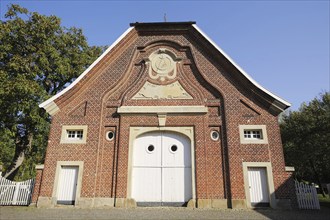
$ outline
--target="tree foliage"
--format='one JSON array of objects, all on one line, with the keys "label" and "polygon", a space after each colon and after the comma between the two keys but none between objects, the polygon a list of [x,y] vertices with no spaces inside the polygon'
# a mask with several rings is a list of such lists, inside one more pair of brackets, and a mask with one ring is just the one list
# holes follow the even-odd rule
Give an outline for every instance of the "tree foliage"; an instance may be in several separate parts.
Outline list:
[{"label": "tree foliage", "polygon": [[310,103],[302,105],[299,111],[290,112],[289,114],[284,115],[283,120],[280,125],[286,163],[295,167],[297,179],[303,180],[320,184],[323,183],[330,183],[330,92],[325,92],[318,98],[313,99]]},{"label": "tree foliage", "polygon": [[10,5],[4,19],[0,24],[0,104],[1,108],[0,115],[0,162],[5,168],[4,175],[11,180],[18,172],[22,178],[33,175],[31,168],[35,164],[43,161],[48,134],[50,117],[42,110],[38,108],[38,104],[65,88],[70,83],[99,56],[103,49],[102,47],[89,47],[81,29],[62,27],[60,19],[55,16],[46,16],[35,12],[31,12],[17,5]]}]

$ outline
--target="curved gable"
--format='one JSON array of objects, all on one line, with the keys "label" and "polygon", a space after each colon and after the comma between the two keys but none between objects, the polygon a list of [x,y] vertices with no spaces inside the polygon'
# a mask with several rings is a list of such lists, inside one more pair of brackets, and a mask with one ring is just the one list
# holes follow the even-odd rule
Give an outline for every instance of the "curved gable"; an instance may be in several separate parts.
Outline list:
[{"label": "curved gable", "polygon": [[283,111],[287,108],[291,106],[291,104],[283,99],[274,94],[263,87],[257,82],[246,72],[228,55],[211,39],[195,24],[191,25],[212,45],[215,49],[229,61],[242,75],[244,77],[249,81],[257,88],[274,99],[273,105],[280,110]]},{"label": "curved gable", "polygon": [[107,54],[111,53],[114,47],[118,44],[123,41],[126,36],[133,30],[150,32],[155,31],[171,31],[172,26],[176,27],[175,31],[179,33],[186,33],[187,30],[191,30],[195,31],[199,34],[214,48],[214,52],[225,58],[236,71],[234,72],[239,73],[235,76],[243,80],[248,81],[256,89],[253,89],[255,94],[266,103],[268,103],[270,111],[276,114],[278,114],[283,111],[290,106],[290,103],[282,99],[269,91],[256,82],[252,77],[248,74],[238,65],[213,41],[193,22],[168,22],[164,23],[160,22],[161,23],[137,23],[131,24],[131,27],[126,30],[102,55],[89,66],[75,81],[66,88],[54,96],[39,105],[40,108],[44,108],[50,115],[54,115],[59,111],[59,107],[57,106],[56,101],[58,99],[77,85],[85,76],[88,77],[87,75],[100,61],[104,59]]},{"label": "curved gable", "polygon": [[121,41],[122,41],[124,37],[134,29],[133,27],[130,27],[111,45],[110,45],[104,53],[99,57],[73,82],[67,87],[63,90],[47,100],[43,102],[39,105],[40,108],[44,108],[50,115],[54,115],[59,109],[55,102],[55,100],[62,96],[63,95],[75,86],[92,70],[106,55],[110,53],[115,46]]}]

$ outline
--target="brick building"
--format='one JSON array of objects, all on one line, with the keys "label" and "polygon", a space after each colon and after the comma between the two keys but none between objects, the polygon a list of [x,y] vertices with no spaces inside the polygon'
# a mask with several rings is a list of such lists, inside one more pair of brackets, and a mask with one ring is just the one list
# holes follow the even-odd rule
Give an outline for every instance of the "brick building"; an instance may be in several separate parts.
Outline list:
[{"label": "brick building", "polygon": [[278,115],[291,105],[258,84],[234,62],[192,22],[170,22],[166,23],[135,23],[115,42],[79,77],[69,87],[40,105],[52,116],[52,121],[45,163],[37,172],[38,187],[33,198],[39,207],[52,206],[59,204],[73,204],[80,207],[89,207],[112,206],[119,207],[176,205],[174,206],[236,208],[257,206],[290,207],[293,200],[291,174],[285,166],[278,122]]}]

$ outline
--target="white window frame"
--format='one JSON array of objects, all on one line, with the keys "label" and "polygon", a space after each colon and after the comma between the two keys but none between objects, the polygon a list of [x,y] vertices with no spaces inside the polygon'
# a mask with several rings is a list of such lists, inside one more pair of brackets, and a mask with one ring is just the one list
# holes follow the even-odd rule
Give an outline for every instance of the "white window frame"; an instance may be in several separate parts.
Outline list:
[{"label": "white window frame", "polygon": [[[64,125],[63,127],[62,125],[61,139],[60,143],[63,144],[86,144],[87,134],[87,130],[88,126],[86,125]],[[74,131],[75,132],[73,137],[69,137],[69,133],[70,131]],[[78,131],[80,134],[80,130],[82,133],[82,138],[78,137]]]},{"label": "white window frame", "polygon": [[83,139],[84,134],[83,130],[67,130],[67,138],[71,140],[79,140]]},{"label": "white window frame", "polygon": [[[267,134],[266,125],[239,125],[240,141],[241,144],[268,144],[268,138]],[[245,131],[250,131],[253,133],[253,131],[260,131],[260,138],[254,137],[253,136],[253,134],[251,134],[252,136],[251,138],[246,138],[245,135]]]},{"label": "white window frame", "polygon": [[252,130],[246,130],[242,131],[244,132],[244,139],[255,140],[259,140],[263,139],[262,130],[256,129]]},{"label": "white window frame", "polygon": [[[218,141],[220,139],[220,135],[219,131],[215,130],[213,130],[210,132],[210,136],[213,141]],[[217,136],[215,139],[213,136],[213,135],[215,132]]]},{"label": "white window frame", "polygon": [[[106,138],[109,142],[110,141],[114,140],[115,136],[115,131],[114,130],[110,130],[106,132]],[[109,138],[109,134],[112,133],[113,133],[113,137],[111,138]]]}]

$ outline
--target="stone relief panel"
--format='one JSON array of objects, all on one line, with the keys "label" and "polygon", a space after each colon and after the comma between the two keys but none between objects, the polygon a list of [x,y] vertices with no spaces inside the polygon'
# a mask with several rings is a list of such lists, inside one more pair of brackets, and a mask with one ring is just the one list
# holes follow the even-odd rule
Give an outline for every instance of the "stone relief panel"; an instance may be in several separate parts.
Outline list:
[{"label": "stone relief panel", "polygon": [[181,59],[177,57],[174,53],[169,50],[164,48],[160,48],[149,56],[147,60],[146,60],[149,65],[149,70],[148,74],[151,79],[159,81],[159,83],[164,84],[166,84],[166,81],[170,81],[176,78],[177,76],[177,64]]},{"label": "stone relief panel", "polygon": [[153,84],[147,81],[143,86],[138,93],[131,98],[136,100],[143,99],[193,99],[193,97],[185,91],[185,90],[177,80],[176,82],[166,85],[159,85]]}]

